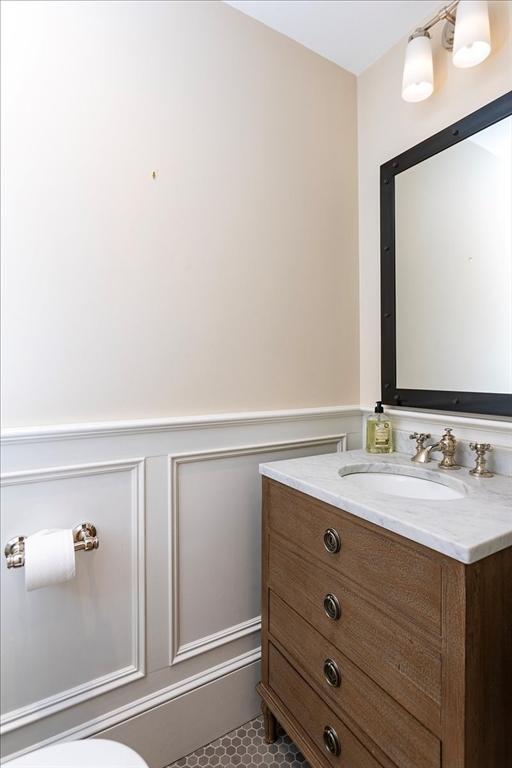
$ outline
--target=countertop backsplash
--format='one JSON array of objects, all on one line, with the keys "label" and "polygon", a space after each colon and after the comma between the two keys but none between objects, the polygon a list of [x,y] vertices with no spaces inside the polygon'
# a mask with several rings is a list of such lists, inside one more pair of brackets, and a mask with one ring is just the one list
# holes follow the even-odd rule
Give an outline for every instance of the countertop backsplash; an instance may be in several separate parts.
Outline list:
[{"label": "countertop backsplash", "polygon": [[[487,466],[493,472],[512,477],[512,450],[505,447],[493,445],[493,450],[487,454],[488,461]],[[456,456],[456,462],[465,468],[473,468],[475,464],[476,453],[469,448],[470,441],[460,440],[457,436],[456,428],[454,428],[454,435],[458,441]],[[410,439],[410,431],[395,429],[393,433],[395,451],[400,453],[413,455],[415,451],[415,441]],[[441,439],[443,430],[437,432],[431,432],[431,439],[427,442],[433,444]],[[442,457],[442,453],[432,453],[432,461],[438,463]],[[417,431],[422,431],[420,424]],[[478,437],[475,437],[475,441],[478,441]],[[492,482],[492,478],[489,478],[489,482]]]}]

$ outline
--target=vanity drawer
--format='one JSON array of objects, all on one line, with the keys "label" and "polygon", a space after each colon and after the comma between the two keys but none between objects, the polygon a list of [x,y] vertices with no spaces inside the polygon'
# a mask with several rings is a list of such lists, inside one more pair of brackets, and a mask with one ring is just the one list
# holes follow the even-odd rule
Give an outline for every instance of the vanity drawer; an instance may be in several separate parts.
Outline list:
[{"label": "vanity drawer", "polygon": [[[275,647],[269,644],[269,686],[282,702],[292,717],[308,735],[323,756],[326,763],[339,768],[380,768],[379,764],[347,727],[329,708],[294,669]],[[328,751],[324,743],[324,729],[329,729],[330,743],[340,753],[334,754]]]},{"label": "vanity drawer", "polygon": [[[377,599],[405,614],[430,632],[441,635],[441,563],[436,559],[422,554],[412,546],[400,543],[395,537],[384,534],[365,525],[358,524],[352,516],[276,482],[269,482],[269,529],[284,540],[302,548],[325,564],[331,566],[375,595]],[[326,547],[337,548],[337,542],[339,546],[338,551],[330,552]]]},{"label": "vanity drawer", "polygon": [[[347,587],[343,580],[331,570],[309,561],[284,545],[281,539],[269,536],[268,587],[313,626],[333,645],[365,672],[435,734],[440,734],[441,657],[439,650],[430,646],[422,639],[398,624],[352,589]],[[326,595],[332,595],[330,608],[339,603],[339,618],[332,619],[327,616],[324,606]]]},{"label": "vanity drawer", "polygon": [[440,768],[440,741],[399,704],[352,663],[310,625],[271,591],[269,599],[269,631],[271,636],[293,659],[299,670],[315,684],[327,702],[346,713],[374,742],[378,744],[398,768]]}]

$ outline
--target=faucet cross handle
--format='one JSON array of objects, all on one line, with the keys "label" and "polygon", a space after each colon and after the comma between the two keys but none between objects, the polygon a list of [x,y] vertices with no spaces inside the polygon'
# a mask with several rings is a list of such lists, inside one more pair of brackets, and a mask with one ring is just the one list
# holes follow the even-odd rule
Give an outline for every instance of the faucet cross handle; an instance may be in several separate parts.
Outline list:
[{"label": "faucet cross handle", "polygon": [[470,443],[469,447],[476,452],[476,464],[474,468],[470,470],[470,474],[479,477],[484,477],[488,478],[494,476],[494,474],[486,468],[487,460],[486,453],[493,450],[493,446],[488,443]]},{"label": "faucet cross handle", "polygon": [[410,460],[417,463],[428,463],[431,459],[431,453],[440,449],[440,443],[436,443],[425,447],[425,441],[431,437],[430,433],[419,433],[415,432],[410,435],[410,439],[416,440],[416,450],[415,455]]},{"label": "faucet cross handle", "polygon": [[421,449],[425,447],[424,444],[426,440],[431,438],[431,433],[421,433],[415,432],[409,435],[409,439],[413,439],[416,440],[416,445],[417,449]]}]

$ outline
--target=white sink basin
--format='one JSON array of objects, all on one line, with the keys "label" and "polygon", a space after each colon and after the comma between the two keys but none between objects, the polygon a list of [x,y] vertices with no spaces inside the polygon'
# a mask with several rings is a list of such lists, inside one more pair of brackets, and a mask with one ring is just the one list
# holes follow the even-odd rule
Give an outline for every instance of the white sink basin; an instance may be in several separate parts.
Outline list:
[{"label": "white sink basin", "polygon": [[360,464],[358,465],[348,465],[339,470],[339,474],[344,483],[348,483],[350,487],[363,491],[383,493],[389,495],[414,499],[447,501],[461,498],[465,496],[465,487],[462,482],[450,477],[441,477],[434,471],[422,468],[404,467],[391,464],[384,464],[380,465],[372,464],[370,470],[369,465]]}]

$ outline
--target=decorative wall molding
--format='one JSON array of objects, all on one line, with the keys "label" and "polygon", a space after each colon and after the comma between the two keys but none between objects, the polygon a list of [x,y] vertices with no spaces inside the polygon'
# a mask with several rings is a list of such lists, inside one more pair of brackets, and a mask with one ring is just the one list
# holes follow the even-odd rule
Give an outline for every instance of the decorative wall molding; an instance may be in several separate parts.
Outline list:
[{"label": "decorative wall molding", "polygon": [[[64,440],[105,437],[172,431],[181,431],[232,426],[244,426],[260,423],[277,423],[291,421],[307,421],[355,415],[360,416],[369,413],[373,408],[357,405],[339,405],[326,407],[247,412],[239,412],[153,419],[125,420],[83,423],[5,428],[1,433],[1,441],[5,446],[28,442],[48,442]],[[400,409],[390,408],[386,411],[397,417],[409,417],[419,420],[423,419],[440,422],[448,420],[456,424],[479,427],[485,424],[487,429],[507,434],[512,431],[512,418],[500,420],[492,419],[482,416],[432,412],[419,409],[415,411],[407,411]]]},{"label": "decorative wall molding", "polygon": [[6,473],[0,474],[0,487],[4,487],[16,485],[25,485],[30,483],[45,482],[53,480],[70,479],[85,476],[89,476],[126,471],[138,470],[142,468],[142,478],[144,474],[144,458],[114,461],[63,466]]},{"label": "decorative wall molding", "polygon": [[43,748],[57,742],[81,739],[93,736],[120,723],[173,700],[207,684],[214,682],[224,676],[237,671],[251,664],[257,663],[262,655],[259,648],[244,653],[223,663],[213,666],[208,669],[146,695],[79,725],[9,755],[2,760],[2,764],[7,764],[12,760],[34,750]]},{"label": "decorative wall molding", "polygon": [[171,597],[171,630],[169,634],[170,645],[169,650],[169,665],[171,666],[200,655],[250,634],[258,632],[262,623],[259,616],[185,644],[180,643],[180,568],[179,523],[180,514],[179,501],[179,468],[182,464],[229,458],[239,456],[282,451],[288,449],[319,446],[336,443],[338,451],[346,448],[346,433],[313,438],[283,441],[276,443],[261,443],[225,449],[168,455],[170,480],[169,491],[170,540],[169,563],[169,593]]},{"label": "decorative wall molding", "polygon": [[228,643],[233,642],[245,636],[259,632],[261,628],[261,615],[253,618],[234,626],[228,627],[218,632],[179,646],[178,651],[172,659],[171,664],[175,664],[189,659],[212,650]]},{"label": "decorative wall molding", "polygon": [[99,696],[120,686],[132,682],[144,676],[144,672],[135,665],[130,665],[126,668],[117,670],[104,676],[61,692],[53,696],[37,701],[30,705],[8,712],[2,716],[0,734],[3,735],[60,711],[65,708],[81,703],[94,696]]},{"label": "decorative wall molding", "polygon": [[144,459],[138,458],[125,461],[107,462],[7,473],[0,476],[0,486],[5,487],[81,477],[91,477],[108,473],[131,472],[132,576],[131,591],[132,599],[132,664],[30,704],[3,714],[0,721],[0,733],[5,734],[41,719],[132,682],[145,676],[145,545],[144,541],[145,525]]},{"label": "decorative wall molding", "polygon": [[276,423],[290,421],[327,419],[339,416],[360,415],[360,407],[355,405],[334,406],[311,408],[215,414],[154,419],[124,420],[104,422],[4,428],[1,433],[1,441],[5,445],[27,442],[46,442],[59,440],[159,432],[233,426],[243,426],[255,423]]}]

